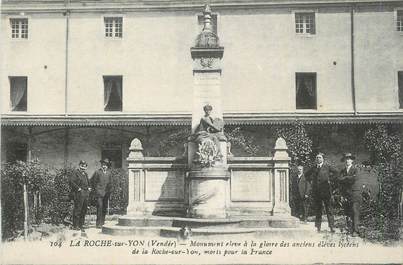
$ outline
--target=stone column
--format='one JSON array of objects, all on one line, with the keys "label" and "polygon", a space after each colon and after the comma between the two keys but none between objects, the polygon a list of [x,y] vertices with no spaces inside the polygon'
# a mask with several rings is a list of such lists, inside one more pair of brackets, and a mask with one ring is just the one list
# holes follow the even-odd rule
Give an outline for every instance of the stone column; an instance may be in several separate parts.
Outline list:
[{"label": "stone column", "polygon": [[127,159],[128,163],[128,180],[129,184],[128,191],[128,200],[127,215],[143,215],[145,211],[144,210],[144,181],[144,176],[143,165],[144,157],[142,152],[143,150],[142,145],[139,139],[136,138],[132,140],[129,150],[129,155]]},{"label": "stone column", "polygon": [[273,161],[274,167],[274,187],[273,210],[272,209],[273,215],[284,215],[291,216],[291,210],[289,204],[289,166],[290,158],[287,152],[288,148],[284,139],[280,137],[276,141],[274,151]]}]

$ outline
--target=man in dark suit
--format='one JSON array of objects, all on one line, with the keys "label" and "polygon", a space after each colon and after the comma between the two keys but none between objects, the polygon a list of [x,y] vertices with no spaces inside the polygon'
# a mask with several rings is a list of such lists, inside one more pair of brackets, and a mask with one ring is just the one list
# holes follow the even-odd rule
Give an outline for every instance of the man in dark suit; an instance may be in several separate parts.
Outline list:
[{"label": "man in dark suit", "polygon": [[346,216],[347,226],[351,233],[353,237],[358,236],[359,232],[358,225],[359,227],[359,222],[361,202],[362,198],[361,193],[361,187],[358,180],[359,172],[358,168],[352,164],[355,158],[351,153],[346,153],[341,160],[345,163],[345,167],[341,171],[338,180],[340,184],[340,189],[342,197],[344,212]]},{"label": "man in dark suit", "polygon": [[110,163],[110,159],[106,158],[101,161],[101,168],[95,171],[91,179],[91,185],[93,189],[97,204],[97,214],[96,227],[101,229],[104,224],[107,211],[108,201],[110,196],[111,188],[111,174],[109,168],[111,163]]},{"label": "man in dark suit", "polygon": [[313,203],[315,211],[316,218],[315,219],[315,226],[319,233],[321,229],[322,215],[322,209],[324,205],[327,216],[330,232],[334,233],[334,219],[332,207],[331,203],[332,199],[332,194],[331,185],[330,181],[338,177],[338,171],[330,165],[324,164],[324,154],[319,152],[316,156],[316,165],[310,169],[307,173],[307,178],[312,184],[312,189]]},{"label": "man in dark suit", "polygon": [[89,194],[91,190],[89,183],[88,174],[86,173],[87,165],[85,161],[81,160],[79,163],[79,168],[73,174],[70,180],[70,184],[72,189],[72,193],[74,202],[73,217],[73,230],[79,230],[84,231],[83,224],[84,226],[85,217],[87,210]]},{"label": "man in dark suit", "polygon": [[302,165],[297,165],[297,174],[295,174],[292,180],[292,195],[295,208],[296,215],[301,221],[306,222],[309,206],[309,197],[311,189],[311,184],[306,178],[304,173],[304,169]]}]

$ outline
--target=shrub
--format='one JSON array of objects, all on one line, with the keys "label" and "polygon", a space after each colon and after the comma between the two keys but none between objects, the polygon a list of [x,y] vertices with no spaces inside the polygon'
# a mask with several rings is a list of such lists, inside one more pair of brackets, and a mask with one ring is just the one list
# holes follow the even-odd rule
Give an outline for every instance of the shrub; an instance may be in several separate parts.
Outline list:
[{"label": "shrub", "polygon": [[110,210],[110,214],[122,214],[126,213],[128,202],[128,175],[126,171],[122,169],[111,169],[112,179],[112,190],[110,198],[109,206]]},{"label": "shrub", "polygon": [[24,221],[24,204],[23,185],[26,184],[28,199],[28,203],[29,223],[39,223],[43,221],[44,217],[42,209],[45,209],[50,204],[52,200],[42,200],[42,207],[33,204],[34,196],[38,196],[40,194],[46,195],[54,189],[54,185],[52,175],[49,169],[40,164],[36,159],[35,161],[27,162],[18,161],[14,163],[6,164],[1,171],[2,181],[1,185],[2,193],[2,224],[3,238],[12,238],[18,234],[18,231],[23,229]]},{"label": "shrub", "polygon": [[370,229],[380,231],[383,239],[399,239],[399,230],[400,226],[399,213],[398,209],[400,200],[400,196],[402,188],[402,172],[401,149],[401,140],[399,137],[398,132],[394,131],[392,127],[387,127],[384,125],[379,125],[367,130],[365,134],[365,138],[366,146],[371,153],[371,162],[378,172],[378,182],[380,185],[377,202],[373,203],[376,207],[375,211],[376,215],[373,217],[377,220],[367,225],[373,225],[376,227],[369,227]]},{"label": "shrub", "polygon": [[312,150],[312,140],[308,135],[305,128],[304,124],[300,122],[293,123],[295,124],[275,128],[275,138],[281,137],[285,140],[288,148],[288,152],[291,159],[291,169],[299,163],[305,166],[309,166],[310,165]]},{"label": "shrub", "polygon": [[64,168],[58,169],[55,170],[55,174],[53,178],[54,182],[54,186],[49,188],[48,192],[41,197],[46,200],[50,200],[49,206],[44,209],[46,218],[44,221],[55,224],[59,224],[65,222],[69,219],[71,220],[72,210],[72,202],[71,191],[69,181],[75,169],[69,166]]},{"label": "shrub", "polygon": [[190,128],[186,127],[186,128],[179,129],[178,131],[172,133],[167,137],[161,140],[160,143],[159,149],[157,155],[160,156],[173,156],[177,155],[177,149],[182,150],[185,143],[187,143],[187,140],[191,133]]},{"label": "shrub", "polygon": [[236,128],[232,128],[227,131],[225,131],[225,135],[227,138],[228,142],[230,142],[233,147],[237,147],[241,150],[247,154],[251,156],[255,156],[257,153],[261,151],[259,146],[254,143],[255,141],[254,137],[250,136],[248,136],[244,133],[240,127],[234,127]]}]

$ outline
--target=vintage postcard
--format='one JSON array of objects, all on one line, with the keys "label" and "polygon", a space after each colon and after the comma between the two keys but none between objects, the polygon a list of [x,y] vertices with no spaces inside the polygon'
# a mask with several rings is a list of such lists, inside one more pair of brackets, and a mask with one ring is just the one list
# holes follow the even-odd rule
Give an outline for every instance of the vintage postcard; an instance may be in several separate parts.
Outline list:
[{"label": "vintage postcard", "polygon": [[403,124],[403,1],[394,0],[68,0],[2,0],[1,5],[0,41],[1,141],[1,264],[346,264],[403,264],[402,240]]}]

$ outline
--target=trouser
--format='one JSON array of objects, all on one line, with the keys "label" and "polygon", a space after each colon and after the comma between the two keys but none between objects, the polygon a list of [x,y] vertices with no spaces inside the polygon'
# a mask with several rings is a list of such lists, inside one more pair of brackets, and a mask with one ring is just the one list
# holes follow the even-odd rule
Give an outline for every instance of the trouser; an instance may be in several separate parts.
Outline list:
[{"label": "trouser", "polygon": [[306,199],[306,198],[302,200],[301,205],[301,219],[302,221],[306,221],[307,219],[309,208],[309,199]]},{"label": "trouser", "polygon": [[96,226],[100,226],[104,225],[105,221],[105,218],[107,211],[109,196],[110,195],[106,195],[102,196],[98,196],[97,199],[97,215]]},{"label": "trouser", "polygon": [[360,201],[351,200],[351,198],[347,198],[347,201],[343,204],[344,212],[346,216],[347,228],[352,232],[359,232],[360,212],[360,208],[361,206]]},{"label": "trouser", "polygon": [[316,214],[315,222],[315,226],[319,229],[321,228],[322,216],[323,205],[324,205],[327,216],[329,228],[333,229],[334,225],[334,219],[333,212],[331,204],[331,198],[329,197],[316,197],[315,199],[314,197],[315,211],[315,216]]},{"label": "trouser", "polygon": [[294,204],[296,217],[300,218],[302,221],[306,221],[309,209],[309,199],[305,198],[302,198],[299,196],[294,199]]},{"label": "trouser", "polygon": [[78,228],[83,228],[84,223],[85,221],[85,217],[87,210],[89,193],[87,191],[81,190],[83,191],[76,192],[74,195],[74,199],[73,220],[73,227]]}]

